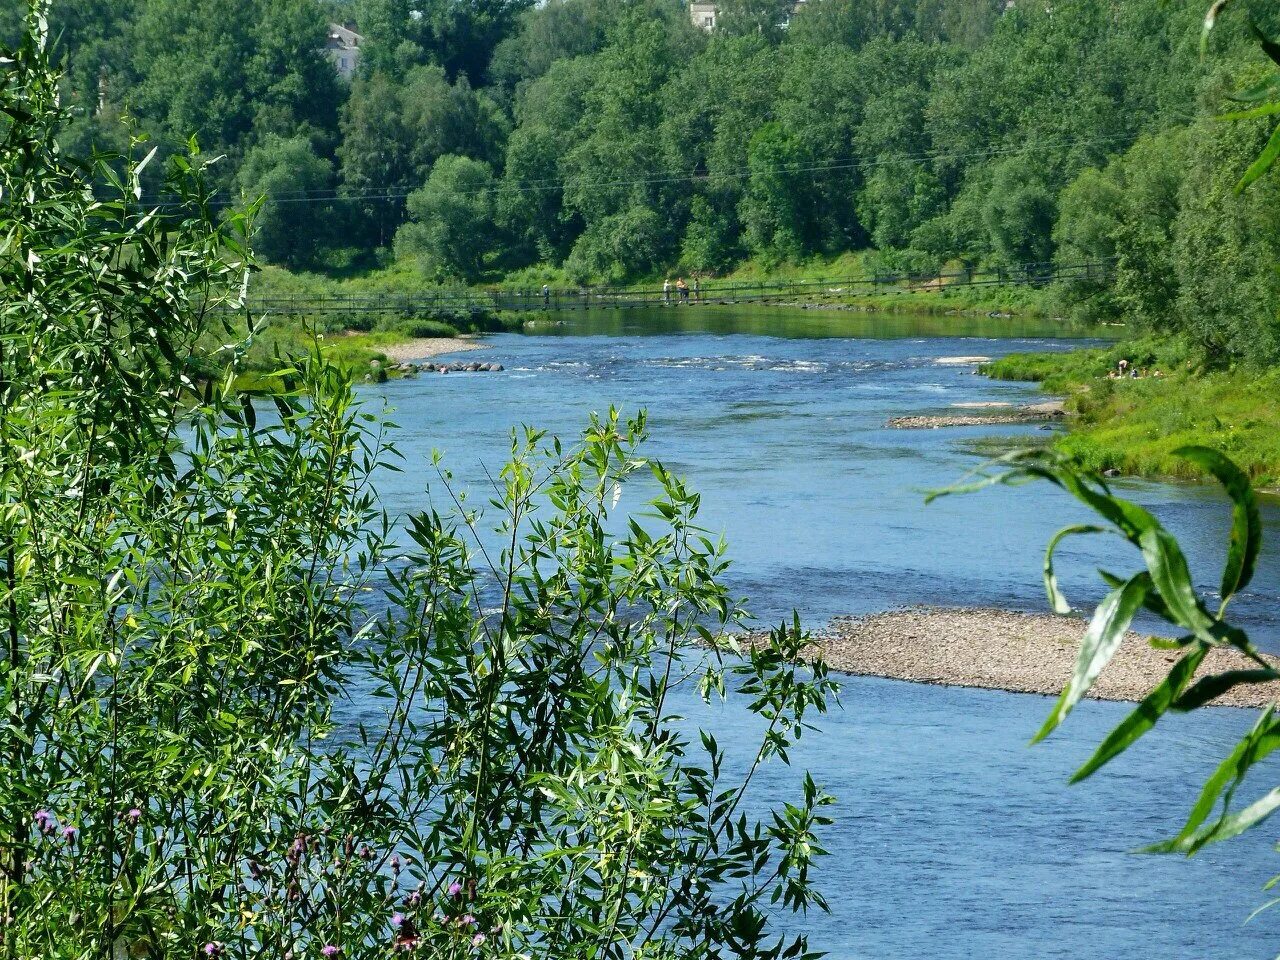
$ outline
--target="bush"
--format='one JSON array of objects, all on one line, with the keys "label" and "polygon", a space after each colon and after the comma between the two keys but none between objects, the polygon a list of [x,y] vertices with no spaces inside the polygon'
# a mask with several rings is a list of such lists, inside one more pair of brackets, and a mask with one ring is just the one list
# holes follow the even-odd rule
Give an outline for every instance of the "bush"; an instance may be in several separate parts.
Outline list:
[{"label": "bush", "polygon": [[448,324],[433,320],[417,320],[404,323],[400,328],[406,335],[415,338],[454,337],[458,335],[458,329]]},{"label": "bush", "polygon": [[[278,375],[282,389],[268,398],[236,393],[230,373],[247,345],[238,341],[212,354],[223,374],[197,391],[186,375],[212,307],[234,308],[247,271],[244,217],[217,217],[194,156],[178,162],[161,212],[134,211],[138,167],[125,158],[97,157],[87,168],[64,160],[58,148],[58,81],[33,30],[9,63],[0,109],[13,119],[0,146],[0,232],[14,244],[0,262],[0,437],[0,598],[5,682],[0,687],[0,899],[6,952],[16,957],[382,957],[408,949],[432,957],[810,957],[805,936],[772,937],[777,911],[826,906],[809,879],[829,798],[807,777],[793,802],[763,811],[750,796],[758,764],[786,754],[834,691],[822,665],[797,666],[808,640],[797,624],[776,630],[740,658],[722,659],[744,614],[722,584],[724,549],[697,526],[699,496],[641,452],[644,419],[594,418],[576,445],[528,431],[515,438],[487,519],[472,507],[452,521],[431,510],[407,519],[406,545],[395,544],[370,484],[397,459],[383,423],[358,407],[350,381],[316,352]],[[668,697],[683,682],[710,698],[734,697],[760,719],[761,737],[745,756],[729,756],[709,733],[693,739]],[[643,522],[616,509],[638,470],[655,484]],[[443,471],[438,486],[449,503],[463,502]],[[95,200],[87,177],[105,182]]]}]

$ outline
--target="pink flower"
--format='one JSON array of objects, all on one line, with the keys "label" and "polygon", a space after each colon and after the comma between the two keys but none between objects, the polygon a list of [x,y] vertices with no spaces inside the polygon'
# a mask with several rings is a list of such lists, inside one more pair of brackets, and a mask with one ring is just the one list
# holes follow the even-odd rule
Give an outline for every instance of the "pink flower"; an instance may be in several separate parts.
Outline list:
[{"label": "pink flower", "polygon": [[340,947],[330,944],[322,947],[321,952],[322,956],[327,957],[335,957],[340,951]]},{"label": "pink flower", "polygon": [[214,942],[207,942],[201,950],[207,957],[214,958],[222,956],[224,952],[224,948],[220,943]]},{"label": "pink flower", "polygon": [[392,927],[398,929],[404,924],[404,915],[398,912],[396,912],[391,915],[390,922]]},{"label": "pink flower", "polygon": [[69,843],[74,843],[78,834],[78,828],[72,825],[69,825],[63,828],[62,833],[63,838]]},{"label": "pink flower", "polygon": [[127,818],[131,823],[136,825],[140,820],[142,816],[142,811],[140,808],[134,807],[127,812]]},{"label": "pink flower", "polygon": [[462,884],[456,881],[449,885],[447,892],[450,897],[455,897],[459,896],[462,890]]},{"label": "pink flower", "polygon": [[474,927],[477,926],[477,922],[473,915],[467,914],[462,917],[459,922],[465,926],[470,926]]},{"label": "pink flower", "polygon": [[482,933],[477,933],[472,939],[472,943],[474,947],[480,947],[485,941],[485,935]]}]

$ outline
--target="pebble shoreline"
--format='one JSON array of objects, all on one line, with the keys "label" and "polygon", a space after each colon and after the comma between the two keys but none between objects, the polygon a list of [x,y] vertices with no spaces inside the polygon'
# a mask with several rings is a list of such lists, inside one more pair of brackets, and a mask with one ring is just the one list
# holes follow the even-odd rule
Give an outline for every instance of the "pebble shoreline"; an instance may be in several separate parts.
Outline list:
[{"label": "pebble shoreline", "polygon": [[[1087,621],[1077,618],[980,608],[932,608],[926,607],[834,619],[825,633],[814,637],[814,644],[832,671],[947,686],[970,687],[1057,696],[1070,677]],[[1165,676],[1179,654],[1175,651],[1153,649],[1145,635],[1131,632],[1087,696],[1093,699],[1138,702]],[[1259,707],[1273,701],[1273,685],[1239,686],[1213,702],[1216,706]],[[1257,666],[1235,650],[1211,650],[1198,675]]]},{"label": "pebble shoreline", "polygon": [[887,426],[894,429],[935,429],[943,427],[981,426],[1001,424],[1039,423],[1063,419],[1067,414],[1061,401],[1048,402],[1026,405],[993,413],[974,413],[927,415],[914,415],[890,418],[887,422]]}]

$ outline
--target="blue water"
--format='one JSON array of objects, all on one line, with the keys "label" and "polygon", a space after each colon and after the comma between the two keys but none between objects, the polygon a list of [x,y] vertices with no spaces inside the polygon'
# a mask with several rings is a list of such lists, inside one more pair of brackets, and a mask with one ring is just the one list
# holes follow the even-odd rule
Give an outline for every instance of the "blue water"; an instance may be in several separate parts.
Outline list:
[{"label": "blue water", "polygon": [[[1078,347],[1054,328],[982,319],[744,313],[703,310],[572,318],[538,328],[539,336],[494,335],[482,359],[506,365],[501,375],[430,375],[369,388],[394,408],[405,472],[383,475],[378,486],[388,510],[401,514],[427,505],[431,450],[441,449],[459,484],[480,492],[508,455],[510,428],[527,423],[570,437],[592,411],[648,409],[652,438],[647,450],[685,476],[704,495],[704,524],[727,538],[734,564],[729,581],[762,619],[775,620],[797,609],[815,627],[833,616],[919,603],[1044,609],[1039,571],[1044,543],[1058,526],[1087,519],[1082,509],[1050,488],[997,489],[923,506],[921,491],[950,484],[981,463],[973,442],[990,436],[1042,438],[1034,426],[897,431],[884,427],[889,416],[945,411],[957,403],[1036,399],[1030,385],[991,382],[944,358]],[[805,920],[814,945],[840,958],[1068,957],[1085,960],[1149,956],[1211,958],[1272,957],[1280,947],[1280,912],[1243,922],[1264,897],[1261,886],[1280,866],[1264,830],[1189,860],[1130,856],[1125,851],[1175,831],[1205,775],[1254,716],[1245,711],[1217,710],[1175,720],[1087,785],[1068,789],[1065,780],[1127,708],[1114,704],[1085,704],[1046,746],[1024,746],[1049,707],[1046,698],[849,678],[838,709],[793,757],[840,799],[819,878],[834,910]],[[1228,520],[1224,499],[1210,487],[1123,481],[1125,494],[1153,508],[1187,546],[1197,578],[1208,591],[1217,579]],[[1077,541],[1060,553],[1064,584],[1082,603],[1097,598],[1096,563],[1124,572],[1137,563],[1115,542]],[[1255,584],[1234,611],[1264,644],[1280,650],[1276,589],[1280,550],[1267,548]],[[738,706],[710,710],[689,702],[682,711],[746,745],[750,725]],[[767,795],[792,796],[796,778],[778,768],[762,783]],[[1265,517],[1271,543],[1280,542],[1280,510],[1268,503]],[[642,494],[632,490],[623,504],[640,510]]]}]

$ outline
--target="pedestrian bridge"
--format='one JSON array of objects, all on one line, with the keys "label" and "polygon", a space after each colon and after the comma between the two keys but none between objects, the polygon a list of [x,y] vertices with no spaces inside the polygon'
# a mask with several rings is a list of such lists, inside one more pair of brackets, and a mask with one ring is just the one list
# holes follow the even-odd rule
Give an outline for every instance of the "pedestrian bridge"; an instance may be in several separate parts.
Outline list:
[{"label": "pedestrian bridge", "polygon": [[451,311],[557,311],[644,308],[673,306],[765,304],[794,305],[836,304],[868,295],[938,293],[959,287],[1042,286],[1054,283],[1097,282],[1109,277],[1114,262],[1100,260],[1069,264],[1050,263],[926,274],[884,274],[816,280],[744,282],[700,280],[685,293],[660,287],[642,288],[585,287],[577,288],[440,288],[434,291],[373,295],[304,296],[249,298],[248,309],[257,313],[308,315],[330,313],[400,313],[411,317]]}]

